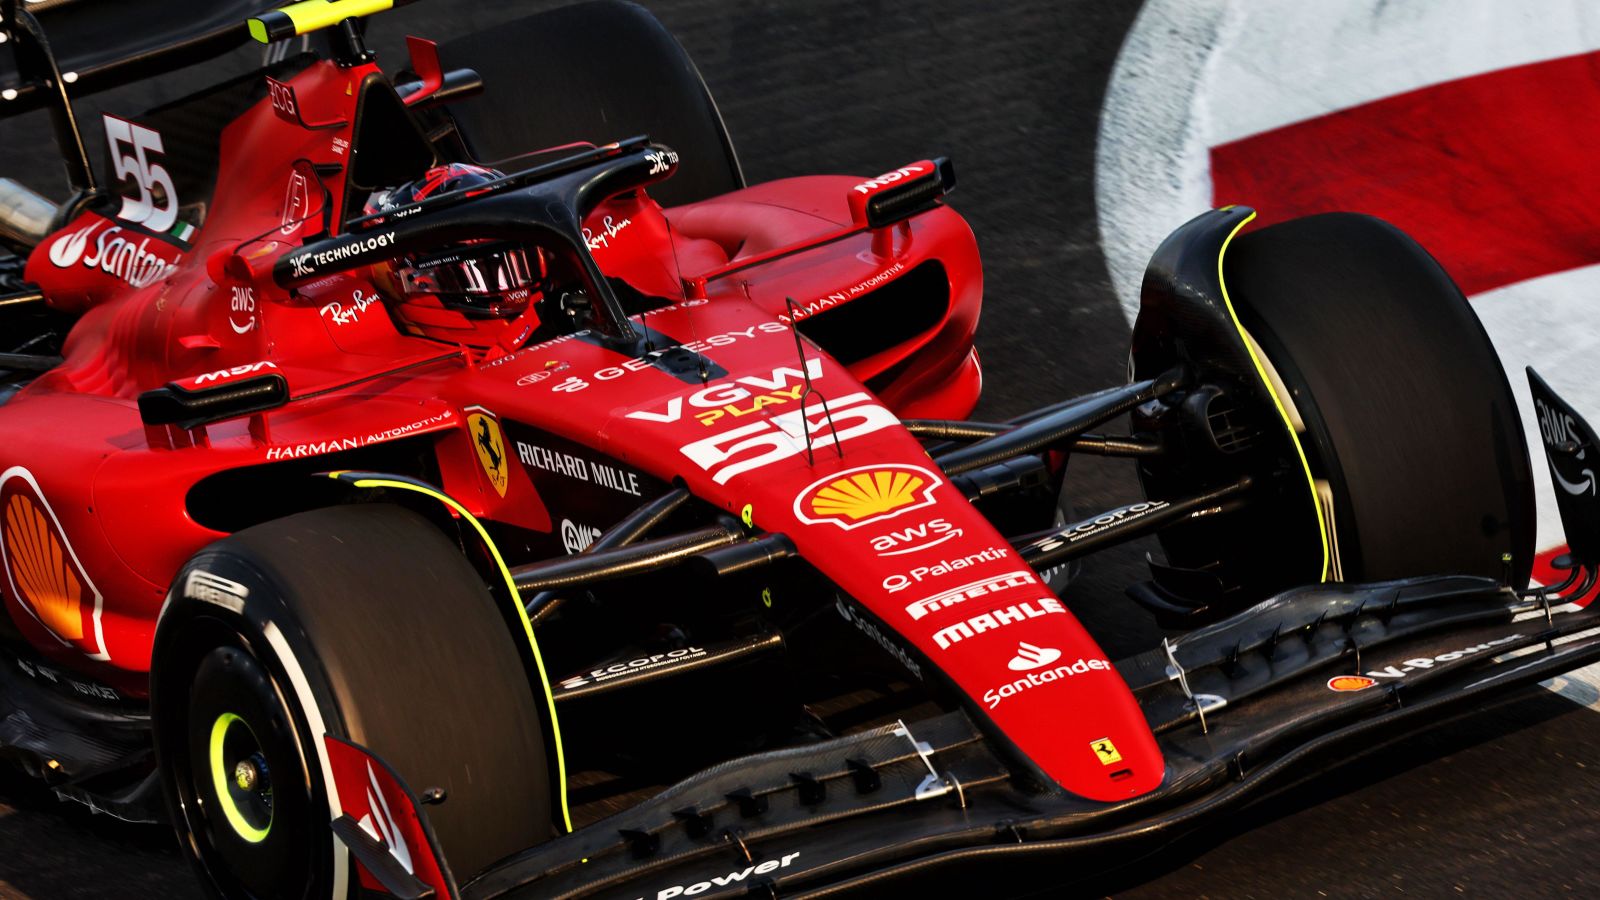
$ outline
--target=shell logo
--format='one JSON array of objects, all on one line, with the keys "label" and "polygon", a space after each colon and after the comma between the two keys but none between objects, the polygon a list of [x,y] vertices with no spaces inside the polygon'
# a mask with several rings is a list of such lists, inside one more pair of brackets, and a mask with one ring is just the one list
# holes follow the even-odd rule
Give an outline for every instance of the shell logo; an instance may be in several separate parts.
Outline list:
[{"label": "shell logo", "polygon": [[935,502],[932,491],[942,483],[942,479],[927,469],[910,465],[887,464],[860,467],[833,474],[810,485],[797,496],[794,506],[795,517],[808,524],[830,523],[847,530],[931,505]]},{"label": "shell logo", "polygon": [[1375,679],[1360,675],[1342,675],[1331,678],[1327,683],[1329,689],[1338,692],[1352,692],[1364,690],[1373,686],[1377,683]]},{"label": "shell logo", "polygon": [[52,510],[31,473],[22,467],[15,467],[0,475],[0,558],[3,556],[6,594],[63,643],[77,647],[97,659],[107,659],[100,622],[102,598],[78,560]]},{"label": "shell logo", "polygon": [[82,639],[81,605],[84,593],[83,586],[72,569],[64,563],[61,547],[44,512],[25,494],[13,494],[5,504],[2,528],[6,545],[10,548],[9,570],[20,597],[28,600],[42,623],[54,633],[69,640]]}]

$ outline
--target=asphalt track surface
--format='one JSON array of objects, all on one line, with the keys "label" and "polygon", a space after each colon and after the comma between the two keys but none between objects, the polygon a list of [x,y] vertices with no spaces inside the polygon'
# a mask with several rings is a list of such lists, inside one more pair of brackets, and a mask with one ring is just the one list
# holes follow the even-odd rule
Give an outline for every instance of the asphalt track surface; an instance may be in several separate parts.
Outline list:
[{"label": "asphalt track surface", "polygon": [[[988,379],[980,417],[1006,417],[1062,396],[1118,382],[1125,367],[1127,329],[1108,279],[1095,213],[1095,138],[1102,94],[1122,37],[1138,9],[1137,2],[1022,2],[1001,4],[932,0],[912,5],[845,0],[721,3],[707,0],[664,0],[651,7],[691,51],[720,104],[750,181],[817,172],[875,173],[905,161],[946,153],[956,160],[962,181],[953,203],[971,221],[985,256],[986,310],[979,341]],[[1043,896],[1114,894],[1129,897],[1319,897],[1594,894],[1600,880],[1586,860],[1600,835],[1600,721],[1592,710],[1537,688],[1419,736],[1378,748],[1221,820],[1202,833],[1098,881],[1078,881],[1069,869]],[[199,894],[165,830],[126,826],[59,803],[23,782],[0,780],[0,897],[195,897]],[[1112,648],[1133,646],[1156,632],[1121,596],[1121,585],[1141,576],[1139,547],[1097,558],[1068,592],[1068,602]],[[374,39],[386,60],[403,58],[398,38],[408,31],[442,39],[539,8],[535,3],[431,0],[376,21]],[[56,193],[41,115],[0,124],[0,171]],[[1089,460],[1072,477],[1077,505],[1086,509],[1114,506],[1138,495],[1130,472]],[[180,95],[206,75],[189,72],[164,84],[111,93],[85,104],[89,123],[100,108],[136,110]],[[995,894],[1023,889],[999,874]],[[530,62],[530,79],[561,77]],[[211,68],[242,72],[248,57]]]}]

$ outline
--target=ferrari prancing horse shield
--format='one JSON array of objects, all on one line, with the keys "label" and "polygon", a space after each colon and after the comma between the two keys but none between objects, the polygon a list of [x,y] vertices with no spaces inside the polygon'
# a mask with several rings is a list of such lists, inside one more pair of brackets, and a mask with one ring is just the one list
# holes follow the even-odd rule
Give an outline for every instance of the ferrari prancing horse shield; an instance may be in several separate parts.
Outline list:
[{"label": "ferrari prancing horse shield", "polygon": [[477,407],[468,414],[467,420],[471,438],[484,472],[499,496],[505,497],[508,481],[508,467],[504,436],[496,418],[481,407]]}]

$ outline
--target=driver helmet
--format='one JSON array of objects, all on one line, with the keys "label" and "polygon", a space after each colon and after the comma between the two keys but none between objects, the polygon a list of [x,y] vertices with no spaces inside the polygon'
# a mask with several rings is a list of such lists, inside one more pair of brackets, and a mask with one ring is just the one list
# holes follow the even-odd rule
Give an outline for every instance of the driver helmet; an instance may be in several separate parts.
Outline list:
[{"label": "driver helmet", "polygon": [[[396,302],[396,313],[413,332],[445,340],[476,343],[463,334],[498,321],[517,319],[530,312],[536,293],[539,273],[530,264],[527,252],[516,243],[494,240],[474,240],[403,256],[377,267],[378,282]],[[366,215],[377,215],[430,197],[473,188],[504,177],[500,171],[464,163],[451,163],[434,167],[419,179],[373,193],[363,208]]]}]

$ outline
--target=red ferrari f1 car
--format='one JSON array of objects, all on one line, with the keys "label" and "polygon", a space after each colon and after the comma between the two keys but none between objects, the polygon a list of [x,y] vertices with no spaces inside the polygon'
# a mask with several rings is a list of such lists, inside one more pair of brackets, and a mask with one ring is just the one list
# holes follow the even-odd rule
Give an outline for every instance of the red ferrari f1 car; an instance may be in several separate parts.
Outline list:
[{"label": "red ferrari f1 car", "polygon": [[[746,187],[715,106],[681,47],[644,11],[612,0],[555,10],[440,47],[411,38],[409,68],[386,75],[366,46],[361,18],[396,0],[213,3],[151,36],[56,55],[41,21],[72,30],[71,10],[0,0],[0,31],[12,53],[0,114],[50,109],[76,195],[58,208],[4,181],[0,371],[0,748],[63,796],[131,820],[170,819],[199,877],[223,897],[463,896],[815,896],[1038,859],[1088,869],[1188,828],[1293,774],[1523,685],[1600,659],[1600,615],[1563,602],[1594,585],[1600,554],[1594,431],[1530,373],[1571,552],[1566,583],[1529,589],[1535,506],[1522,429],[1505,375],[1473,312],[1439,264],[1398,230],[1372,218],[1333,214],[1250,231],[1246,207],[1209,211],[1175,231],[1149,263],[1125,382],[1003,422],[968,421],[982,384],[974,341],[983,284],[974,234],[947,202],[955,171],[946,158],[911,161],[874,178],[813,176]],[[316,47],[133,118],[104,118],[109,167],[91,165],[70,95],[151,75],[234,47],[248,35]],[[1113,660],[1061,599],[1076,561],[1107,547],[1154,534],[1161,550],[1125,597],[1077,598],[1154,616],[1169,637]],[[1128,459],[1144,495],[1086,518],[1071,514],[1062,481],[1077,454]],[[519,56],[565,78],[571,90],[521,103]]]}]

